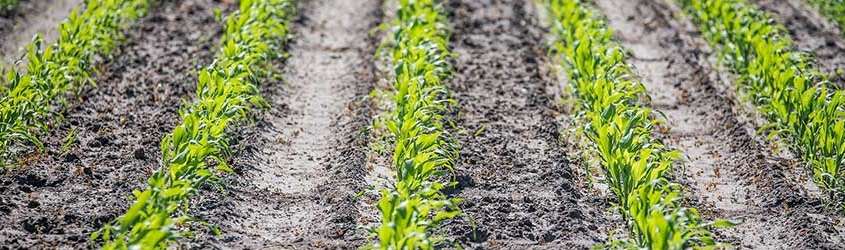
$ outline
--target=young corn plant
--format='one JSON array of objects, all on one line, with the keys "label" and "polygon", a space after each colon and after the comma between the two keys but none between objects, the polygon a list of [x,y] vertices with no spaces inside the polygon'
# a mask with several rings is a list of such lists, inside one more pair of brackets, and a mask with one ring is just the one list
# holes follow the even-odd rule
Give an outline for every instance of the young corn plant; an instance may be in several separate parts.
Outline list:
[{"label": "young corn plant", "polygon": [[27,143],[34,145],[42,152],[44,146],[37,136],[47,133],[51,124],[57,122],[59,116],[51,107],[59,105],[66,106],[65,94],[71,91],[79,90],[84,84],[95,84],[89,75],[96,70],[95,65],[98,58],[106,56],[117,47],[123,29],[147,11],[149,0],[86,0],[85,10],[75,9],[59,27],[60,35],[57,42],[46,47],[42,38],[38,34],[27,47],[26,71],[10,71],[5,78],[8,87],[2,89],[0,101],[0,169],[14,164],[14,156],[10,148],[23,146]]},{"label": "young corn plant", "polygon": [[653,111],[641,104],[647,97],[646,90],[625,60],[627,55],[621,46],[613,40],[612,32],[586,1],[572,0],[543,0],[550,13],[554,31],[559,38],[549,51],[559,59],[569,78],[571,95],[579,102],[577,109],[578,119],[587,122],[581,130],[592,143],[592,149],[605,173],[607,183],[618,199],[617,207],[626,223],[632,239],[616,241],[605,247],[613,248],[652,249],[714,248],[721,245],[712,239],[710,228],[714,226],[729,226],[728,221],[703,222],[697,210],[682,206],[682,195],[680,186],[669,181],[665,175],[680,158],[678,151],[667,149],[659,140],[650,137],[655,126],[660,123]]},{"label": "young corn plant", "polygon": [[845,94],[831,86],[825,75],[812,67],[813,59],[807,55],[797,51],[785,28],[773,22],[769,15],[743,0],[677,0],[699,27],[705,38],[718,53],[720,60],[738,76],[737,84],[744,98],[754,103],[769,122],[759,130],[768,132],[767,138],[786,141],[793,151],[799,155],[813,171],[815,182],[827,192],[833,204],[842,208],[842,199],[845,194],[845,187],[843,166],[845,157]]},{"label": "young corn plant", "polygon": [[438,178],[451,172],[458,154],[456,141],[445,131],[443,114],[455,101],[449,97],[449,90],[440,82],[451,75],[451,69],[446,60],[451,56],[447,48],[448,38],[441,2],[434,0],[399,0],[399,7],[396,13],[396,19],[389,23],[393,34],[385,44],[389,46],[393,71],[393,85],[395,92],[390,95],[396,106],[383,120],[395,144],[392,160],[396,173],[396,181],[392,188],[383,188],[378,205],[382,222],[380,226],[369,229],[373,236],[377,236],[379,240],[377,247],[369,244],[368,248],[393,249],[432,249],[443,240],[434,235],[434,231],[442,221],[460,215],[457,204],[460,200],[447,198],[440,190],[449,184],[438,182]]},{"label": "young corn plant", "polygon": [[827,18],[838,26],[843,34],[845,34],[845,0],[806,0],[815,6],[816,6],[819,13]]},{"label": "young corn plant", "polygon": [[241,0],[238,12],[231,14],[226,21],[221,51],[214,62],[199,73],[195,101],[187,104],[179,111],[183,122],[161,140],[162,157],[160,169],[152,175],[148,182],[149,186],[146,190],[134,192],[135,201],[126,213],[91,235],[92,243],[98,240],[104,241],[102,249],[163,249],[181,236],[191,236],[191,232],[183,229],[183,224],[191,222],[206,223],[189,216],[188,198],[204,185],[219,187],[223,184],[215,172],[232,172],[226,162],[231,154],[226,130],[232,125],[248,121],[252,107],[266,108],[270,105],[262,98],[255,84],[269,73],[270,62],[282,56],[282,48],[288,36],[288,24],[292,16],[292,0]]}]

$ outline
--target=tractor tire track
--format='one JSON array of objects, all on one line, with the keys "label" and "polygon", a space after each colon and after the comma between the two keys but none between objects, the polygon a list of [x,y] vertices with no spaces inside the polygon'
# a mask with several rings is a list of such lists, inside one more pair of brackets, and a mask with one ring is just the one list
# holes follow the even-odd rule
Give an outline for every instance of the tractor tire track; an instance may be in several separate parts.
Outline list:
[{"label": "tractor tire track", "polygon": [[[61,125],[53,128],[49,137],[45,139],[46,153],[33,155],[21,166],[11,170],[0,178],[0,248],[43,249],[47,248],[82,249],[87,248],[89,234],[123,213],[130,204],[126,199],[132,196],[132,190],[145,188],[147,179],[159,166],[159,143],[163,135],[170,132],[179,122],[178,110],[182,99],[190,99],[196,84],[196,75],[191,73],[212,62],[218,37],[222,35],[221,25],[216,21],[213,12],[215,8],[228,9],[214,0],[186,0],[182,1],[165,1],[152,8],[150,13],[127,31],[125,42],[109,61],[101,65],[100,74],[94,75],[98,88],[87,88],[67,110]],[[68,133],[74,129],[79,132],[68,152],[62,152],[62,146]]]},{"label": "tractor tire track", "polygon": [[199,216],[220,227],[223,235],[219,237],[206,233],[193,242],[184,243],[202,248],[240,248],[251,249],[272,248],[354,248],[364,244],[365,234],[358,227],[362,204],[354,196],[366,188],[365,154],[368,150],[367,137],[360,132],[369,124],[370,110],[359,101],[373,89],[374,79],[373,58],[377,42],[368,36],[369,31],[380,24],[381,1],[311,0],[298,2],[296,19],[291,26],[294,37],[289,47],[290,57],[285,64],[284,82],[271,81],[262,86],[262,92],[272,107],[254,127],[238,134],[245,135],[239,142],[243,154],[233,159],[232,164],[240,175],[227,177],[228,195],[212,191],[198,200]]},{"label": "tractor tire track", "polygon": [[820,70],[829,76],[831,81],[841,89],[845,89],[845,75],[837,71],[845,70],[845,43],[839,29],[816,11],[815,7],[803,0],[750,0],[762,10],[771,13],[776,22],[785,26],[798,48],[814,55]]},{"label": "tractor tire track", "polygon": [[25,47],[37,33],[43,35],[48,44],[57,39],[59,35],[58,28],[58,24],[68,17],[74,8],[83,6],[83,0],[21,0],[18,6],[6,17],[0,16],[0,55],[2,55],[2,63],[0,66],[11,66],[15,61],[25,54]]},{"label": "tractor tire track", "polygon": [[[446,4],[454,31],[451,41],[452,50],[457,56],[453,63],[457,74],[447,83],[460,106],[460,113],[455,122],[463,131],[457,135],[461,148],[459,161],[455,167],[458,185],[447,193],[451,196],[464,199],[460,206],[469,218],[459,218],[446,223],[444,227],[445,234],[453,241],[467,248],[520,249],[531,248],[587,248],[607,240],[607,226],[616,224],[605,214],[609,210],[602,201],[592,200],[575,180],[573,168],[581,168],[582,162],[574,161],[564,153],[564,148],[575,146],[558,144],[559,126],[556,121],[555,97],[562,94],[549,77],[541,73],[541,67],[548,64],[543,57],[544,51],[538,43],[544,35],[537,25],[537,14],[532,11],[533,1],[513,0],[449,0]],[[471,220],[475,221],[477,228],[473,228]]]},{"label": "tractor tire track", "polygon": [[684,172],[675,176],[687,189],[686,195],[693,199],[691,205],[700,209],[707,220],[726,219],[743,222],[737,227],[716,230],[721,239],[741,248],[753,249],[770,248],[784,249],[833,248],[842,243],[842,233],[834,232],[835,216],[827,218],[819,200],[810,197],[800,184],[788,178],[788,169],[796,167],[791,160],[773,156],[771,147],[755,135],[749,124],[742,122],[732,107],[738,107],[735,101],[724,97],[729,95],[719,90],[720,79],[708,62],[709,54],[700,49],[707,44],[696,36],[695,27],[674,15],[669,6],[648,0],[598,0],[597,5],[608,15],[609,23],[622,44],[633,53],[629,62],[635,66],[652,99],[654,108],[665,113],[668,123],[656,132],[667,146],[681,150],[685,157]]}]

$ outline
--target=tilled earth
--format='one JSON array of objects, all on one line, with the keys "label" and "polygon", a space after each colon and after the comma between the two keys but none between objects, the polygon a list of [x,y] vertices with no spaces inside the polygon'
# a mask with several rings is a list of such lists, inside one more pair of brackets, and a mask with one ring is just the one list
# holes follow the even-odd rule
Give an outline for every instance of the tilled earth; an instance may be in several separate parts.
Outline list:
[{"label": "tilled earth", "polygon": [[[377,27],[391,16],[383,9],[394,5],[378,0],[299,0],[285,59],[274,62],[280,77],[260,83],[261,91],[273,108],[255,114],[255,122],[242,124],[231,131],[235,156],[230,162],[236,173],[225,175],[225,193],[207,187],[191,200],[191,214],[220,228],[222,235],[216,236],[204,226],[192,226],[198,237],[182,239],[181,249],[354,249],[369,242],[364,228],[379,222],[372,199],[356,197],[370,186],[374,177],[390,180],[368,166],[374,156],[368,126],[381,109],[367,96],[382,83],[376,50],[386,34]],[[458,185],[445,191],[450,197],[461,198],[465,216],[446,222],[438,233],[447,239],[446,249],[455,244],[470,249],[585,249],[625,236],[624,224],[610,205],[613,196],[600,185],[587,185],[583,147],[570,138],[575,125],[562,95],[566,84],[545,51],[550,35],[542,8],[532,0],[444,0],[451,32],[454,76],[446,82],[459,104],[452,118],[461,150],[454,177]],[[158,142],[179,122],[178,111],[182,100],[192,100],[197,70],[212,62],[222,30],[212,10],[233,11],[232,1],[204,0],[172,0],[158,2],[148,15],[126,31],[126,39],[113,57],[104,60],[96,77],[98,88],[88,87],[62,112],[66,120],[50,132],[46,152],[26,154],[24,165],[0,175],[0,249],[87,248],[89,234],[125,211],[132,190],[144,188],[147,177],[159,167]],[[643,0],[596,0],[596,7],[605,14],[620,43],[631,51],[629,63],[635,66],[652,99],[652,108],[665,112],[668,122],[655,132],[668,146],[682,150],[688,161],[671,177],[684,186],[688,205],[701,209],[704,219],[728,219],[745,222],[737,227],[715,231],[718,239],[744,249],[841,249],[845,243],[842,225],[845,218],[826,209],[806,180],[808,175],[794,155],[772,153],[772,146],[756,133],[755,118],[731,87],[732,76],[715,64],[714,56],[693,25],[668,2]],[[843,64],[843,41],[837,30],[801,1],[754,1],[787,26],[800,49],[816,52],[820,68],[841,85],[836,72]],[[28,24],[44,6],[34,1],[22,1],[21,8],[11,16],[0,18],[0,40],[31,36],[33,29],[14,27],[13,23]],[[0,46],[4,61],[19,55],[20,42]],[[70,131],[77,131],[74,144],[66,151],[61,147]],[[59,18],[36,21],[38,27],[56,27]]]},{"label": "tilled earth", "polygon": [[[189,0],[185,1],[165,1],[150,10],[150,14],[127,31],[126,40],[114,57],[103,64],[96,78],[97,88],[88,88],[77,98],[71,100],[62,125],[53,129],[50,137],[46,138],[46,153],[32,155],[23,165],[0,176],[0,245],[15,248],[51,248],[55,247],[86,248],[89,234],[123,213],[128,206],[133,189],[142,189],[152,172],[158,168],[160,156],[158,145],[162,137],[179,123],[178,109],[183,99],[191,99],[196,85],[194,72],[213,61],[216,44],[223,31],[212,13],[215,8],[228,9],[226,6],[211,0]],[[65,153],[62,149],[65,139],[72,130],[78,131],[75,142]]]},{"label": "tilled earth", "polygon": [[[727,85],[708,62],[713,54],[696,45],[706,43],[695,36],[695,28],[690,22],[683,22],[669,6],[652,1],[600,0],[597,4],[605,11],[619,9],[619,15],[611,16],[609,24],[622,44],[633,52],[630,62],[636,67],[652,99],[654,109],[664,112],[668,122],[658,134],[667,146],[682,150],[686,159],[684,172],[675,178],[685,185],[692,204],[701,210],[705,219],[729,219],[743,223],[730,229],[717,230],[717,235],[723,240],[741,248],[759,249],[774,246],[788,246],[800,249],[817,248],[835,248],[842,243],[843,237],[834,227],[843,217],[825,211],[819,200],[812,197],[792,177],[786,169],[799,168],[794,158],[772,155],[773,149],[754,133],[754,126],[736,117],[743,112],[734,110],[735,102],[724,90]],[[825,233],[832,230],[838,233]]]},{"label": "tilled earth", "polygon": [[186,243],[203,249],[214,248],[278,249],[283,248],[353,248],[364,244],[366,234],[358,228],[361,210],[355,195],[366,188],[365,171],[366,138],[360,130],[369,124],[370,110],[361,101],[372,89],[375,82],[372,62],[378,42],[367,34],[381,22],[381,3],[376,1],[314,0],[301,2],[297,8],[297,15],[292,25],[293,38],[288,50],[290,56],[284,64],[284,81],[271,81],[262,85],[262,92],[273,108],[267,112],[255,126],[242,132],[242,154],[234,159],[239,174],[226,179],[230,184],[228,194],[224,195],[214,192],[203,193],[199,199],[197,214],[221,228],[223,236],[203,235],[197,242]]},{"label": "tilled earth", "polygon": [[535,24],[537,18],[524,6],[529,2],[518,0],[484,1],[453,0],[446,3],[454,30],[451,45],[457,59],[453,63],[457,72],[448,85],[460,106],[460,114],[455,123],[466,131],[458,136],[461,147],[460,160],[455,169],[459,184],[449,195],[465,200],[461,205],[468,218],[456,219],[445,226],[445,233],[464,246],[518,249],[534,246],[548,248],[585,248],[604,241],[607,236],[607,226],[613,224],[600,203],[590,202],[581,186],[574,179],[573,169],[582,163],[565,156],[563,146],[557,143],[560,129],[555,120],[555,96],[560,93],[548,76],[541,73],[541,67],[545,67],[544,50],[539,44],[543,35]]}]

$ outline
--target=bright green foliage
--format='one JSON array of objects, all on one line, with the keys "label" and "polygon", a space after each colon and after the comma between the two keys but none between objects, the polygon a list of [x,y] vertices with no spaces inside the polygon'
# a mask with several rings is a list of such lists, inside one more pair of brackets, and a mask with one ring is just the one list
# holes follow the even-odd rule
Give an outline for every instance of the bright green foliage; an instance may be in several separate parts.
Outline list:
[{"label": "bright green foliage", "polygon": [[149,5],[148,0],[93,0],[87,2],[84,10],[75,9],[68,18],[59,26],[60,36],[55,44],[44,47],[42,38],[38,35],[27,47],[27,66],[26,73],[11,71],[6,78],[7,88],[0,88],[2,99],[0,99],[0,166],[12,165],[14,157],[9,153],[10,147],[27,142],[34,144],[43,151],[43,145],[37,136],[48,132],[50,122],[54,122],[54,113],[50,106],[66,104],[64,96],[69,91],[80,89],[86,83],[95,84],[89,75],[96,71],[95,64],[98,57],[110,54],[121,38],[121,30],[145,13]]},{"label": "bright green foliage", "polygon": [[743,0],[678,0],[697,24],[710,44],[718,53],[721,60],[739,76],[738,83],[746,97],[755,103],[770,122],[760,130],[770,130],[768,138],[778,137],[789,142],[793,150],[803,158],[813,170],[816,183],[834,195],[842,196],[845,191],[842,166],[845,155],[845,118],[844,109],[845,93],[834,89],[824,75],[813,69],[811,57],[797,51],[785,28],[774,23],[769,16]]},{"label": "bright green foliage", "polygon": [[593,143],[593,149],[599,157],[598,161],[604,168],[607,182],[619,201],[618,207],[627,223],[633,240],[614,242],[610,247],[619,248],[664,249],[707,248],[719,246],[712,240],[709,228],[714,225],[720,226],[730,224],[722,221],[715,223],[703,223],[696,209],[683,207],[681,202],[683,198],[678,185],[667,180],[664,176],[679,159],[679,152],[669,150],[651,136],[654,126],[660,122],[651,110],[640,105],[641,99],[646,98],[646,91],[629,65],[623,62],[628,56],[621,46],[613,40],[611,31],[600,17],[582,0],[544,0],[552,16],[554,30],[560,39],[552,49],[567,71],[572,95],[579,101],[578,116],[588,122],[582,131]]},{"label": "bright green foliage", "polygon": [[391,46],[395,93],[391,94],[396,107],[385,120],[385,124],[396,143],[392,160],[397,174],[394,189],[383,189],[378,207],[382,215],[382,226],[370,229],[380,240],[378,247],[382,249],[431,249],[442,239],[431,235],[441,221],[458,216],[457,199],[449,199],[440,191],[446,184],[438,182],[433,178],[450,172],[458,154],[456,141],[444,130],[442,114],[454,100],[449,98],[449,90],[440,83],[451,74],[451,69],[446,60],[451,56],[447,49],[448,40],[441,2],[433,0],[400,0],[396,19],[391,22],[392,40],[386,42]]},{"label": "bright green foliage", "polygon": [[176,227],[183,223],[195,220],[188,215],[187,199],[203,185],[220,186],[220,178],[213,173],[212,165],[216,171],[232,172],[226,163],[230,150],[226,130],[230,125],[249,120],[248,114],[253,106],[265,108],[269,105],[261,96],[255,84],[264,76],[271,61],[280,57],[283,43],[288,36],[288,24],[292,14],[292,0],[241,0],[239,11],[227,19],[221,50],[215,62],[199,74],[196,102],[186,104],[180,112],[183,122],[170,134],[164,137],[161,143],[162,167],[149,180],[149,189],[142,191],[136,190],[134,194],[136,201],[125,214],[91,236],[92,241],[100,238],[105,241],[104,249],[140,249],[163,248],[183,234],[192,234]]},{"label": "bright green foliage", "polygon": [[845,33],[845,0],[806,0],[816,6],[820,13],[829,19],[837,24],[841,32]]}]

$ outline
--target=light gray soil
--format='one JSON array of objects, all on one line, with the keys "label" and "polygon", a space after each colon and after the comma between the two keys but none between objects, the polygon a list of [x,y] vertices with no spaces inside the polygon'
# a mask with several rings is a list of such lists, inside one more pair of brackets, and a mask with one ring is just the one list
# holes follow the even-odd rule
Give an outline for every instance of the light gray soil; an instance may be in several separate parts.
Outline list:
[{"label": "light gray soil", "polygon": [[0,17],[0,54],[2,58],[0,65],[12,65],[18,59],[25,54],[24,48],[36,34],[42,34],[46,41],[54,41],[59,37],[58,28],[58,24],[69,16],[72,10],[78,6],[82,6],[83,0],[22,0],[9,17]]},{"label": "light gray soil", "polygon": [[609,24],[622,44],[632,52],[629,62],[635,66],[652,99],[654,108],[665,113],[668,123],[658,129],[658,135],[667,146],[681,150],[686,160],[683,171],[675,177],[687,188],[685,193],[692,199],[689,205],[700,208],[705,219],[728,219],[744,223],[733,228],[716,230],[719,238],[737,247],[750,249],[787,248],[833,248],[842,242],[843,234],[833,229],[839,217],[824,212],[818,200],[811,198],[798,182],[789,179],[787,169],[801,166],[789,163],[793,160],[773,156],[771,148],[753,134],[749,134],[748,124],[741,122],[733,110],[739,106],[715,85],[722,83],[708,61],[709,54],[702,50],[705,43],[698,38],[693,25],[674,15],[669,6],[646,0],[598,0],[597,4],[609,18]]},{"label": "light gray soil", "polygon": [[353,196],[364,189],[366,138],[360,132],[367,124],[369,107],[359,105],[359,101],[371,90],[374,83],[372,63],[376,44],[367,34],[380,23],[381,1],[313,0],[299,2],[297,17],[292,26],[293,40],[289,47],[290,56],[285,65],[284,82],[272,81],[261,88],[272,107],[255,128],[240,132],[244,136],[240,146],[245,152],[231,161],[240,174],[226,178],[230,191],[224,195],[214,192],[206,192],[199,200],[197,215],[220,227],[223,233],[221,238],[206,233],[193,243],[185,243],[203,248],[211,247],[256,249],[267,248],[353,248],[363,244],[364,232],[358,229],[361,205]]},{"label": "light gray soil", "polygon": [[845,88],[845,76],[837,74],[837,70],[845,70],[845,42],[842,38],[840,31],[835,25],[819,14],[813,6],[803,0],[751,0],[763,10],[771,13],[776,22],[786,27],[799,49],[814,54],[816,57],[819,69],[824,73],[830,76],[830,78],[840,89]]}]

